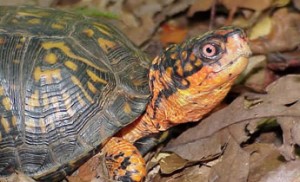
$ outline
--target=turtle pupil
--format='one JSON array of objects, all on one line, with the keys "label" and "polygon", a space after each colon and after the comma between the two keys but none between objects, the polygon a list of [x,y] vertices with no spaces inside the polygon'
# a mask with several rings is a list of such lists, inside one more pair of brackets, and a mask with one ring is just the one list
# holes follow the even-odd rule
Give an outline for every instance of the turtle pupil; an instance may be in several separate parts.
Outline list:
[{"label": "turtle pupil", "polygon": [[206,52],[210,54],[211,52],[212,54],[212,49],[208,47],[207,49],[206,47]]}]

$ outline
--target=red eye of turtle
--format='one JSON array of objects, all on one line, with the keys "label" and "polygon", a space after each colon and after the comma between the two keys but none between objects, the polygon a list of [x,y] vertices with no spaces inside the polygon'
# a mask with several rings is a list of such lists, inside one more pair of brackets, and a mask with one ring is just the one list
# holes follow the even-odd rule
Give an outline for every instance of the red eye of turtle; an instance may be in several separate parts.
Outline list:
[{"label": "red eye of turtle", "polygon": [[202,45],[201,52],[204,57],[212,59],[216,57],[215,56],[219,55],[219,54],[221,50],[220,51],[220,46],[216,44],[210,43],[207,44],[203,46]]}]

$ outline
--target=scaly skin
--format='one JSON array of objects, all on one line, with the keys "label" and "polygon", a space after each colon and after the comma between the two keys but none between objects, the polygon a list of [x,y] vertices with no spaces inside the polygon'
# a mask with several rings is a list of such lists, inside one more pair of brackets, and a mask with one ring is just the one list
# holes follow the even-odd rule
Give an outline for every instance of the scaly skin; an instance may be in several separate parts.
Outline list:
[{"label": "scaly skin", "polygon": [[[206,33],[205,35],[188,40],[180,45],[174,45],[167,48],[163,55],[154,59],[149,75],[150,84],[150,88],[152,92],[152,98],[146,109],[145,113],[134,122],[120,131],[116,136],[109,140],[104,148],[107,158],[107,165],[110,175],[114,180],[125,181],[141,181],[145,175],[145,162],[139,154],[136,148],[132,146],[132,143],[140,138],[152,133],[166,130],[172,126],[182,123],[199,121],[202,117],[213,109],[218,104],[219,104],[229,91],[237,76],[244,70],[247,65],[249,56],[251,52],[248,46],[246,36],[242,30],[234,27],[229,27]],[[124,159],[129,162],[124,165]],[[122,160],[119,158],[121,154]],[[114,146],[117,146],[117,150]],[[117,160],[111,160],[112,158]]]}]

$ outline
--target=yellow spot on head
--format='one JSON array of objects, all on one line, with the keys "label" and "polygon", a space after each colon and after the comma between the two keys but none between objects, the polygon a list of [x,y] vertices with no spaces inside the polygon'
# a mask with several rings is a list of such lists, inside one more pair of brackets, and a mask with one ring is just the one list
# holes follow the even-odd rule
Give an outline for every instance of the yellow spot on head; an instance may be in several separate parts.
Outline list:
[{"label": "yellow spot on head", "polygon": [[187,56],[187,51],[183,51],[181,54],[181,59],[186,60]]},{"label": "yellow spot on head", "polygon": [[60,29],[58,30],[64,29],[64,26],[60,24],[54,23],[51,25],[51,28],[56,29]]},{"label": "yellow spot on head", "polygon": [[192,54],[194,53],[190,54],[189,59],[191,61],[195,61],[196,58],[194,54]]},{"label": "yellow spot on head", "polygon": [[184,70],[188,72],[192,71],[194,67],[193,66],[192,64],[188,62],[188,63],[185,64],[184,69]]},{"label": "yellow spot on head", "polygon": [[1,124],[4,129],[5,132],[8,133],[9,133],[10,129],[10,127],[9,123],[7,119],[3,117],[1,117]]},{"label": "yellow spot on head", "polygon": [[101,48],[106,52],[108,52],[109,48],[114,48],[116,45],[116,43],[112,41],[106,39],[100,38],[98,38],[98,43]]},{"label": "yellow spot on head", "polygon": [[10,99],[8,97],[4,97],[2,100],[2,103],[3,105],[6,110],[11,110],[11,106],[12,107]]},{"label": "yellow spot on head", "polygon": [[200,66],[202,63],[203,62],[199,59],[197,59],[195,63],[195,66]]},{"label": "yellow spot on head", "polygon": [[167,67],[166,72],[167,76],[170,77],[171,77],[173,72],[173,68],[171,67]]},{"label": "yellow spot on head", "polygon": [[171,59],[177,59],[178,54],[176,53],[174,53],[170,55]]},{"label": "yellow spot on head", "polygon": [[87,70],[87,73],[90,78],[95,82],[102,83],[103,84],[107,84],[107,81],[103,79],[98,76],[93,72],[91,70]]},{"label": "yellow spot on head", "polygon": [[64,63],[66,67],[67,67],[72,70],[75,71],[78,69],[78,66],[72,61],[69,60]]},{"label": "yellow spot on head", "polygon": [[44,59],[47,63],[51,64],[55,64],[57,61],[57,56],[53,53],[49,53],[47,54],[46,54]]},{"label": "yellow spot on head", "polygon": [[94,31],[91,29],[87,29],[83,30],[83,32],[86,36],[91,37],[94,35]]},{"label": "yellow spot on head", "polygon": [[94,85],[90,82],[88,80],[87,85],[90,91],[94,93],[94,95],[97,91],[97,90]]},{"label": "yellow spot on head", "polygon": [[41,22],[42,21],[38,18],[35,18],[28,20],[28,23],[31,24],[40,24]]},{"label": "yellow spot on head", "polygon": [[125,102],[124,107],[123,109],[126,114],[128,114],[132,112],[131,107],[127,102]]}]

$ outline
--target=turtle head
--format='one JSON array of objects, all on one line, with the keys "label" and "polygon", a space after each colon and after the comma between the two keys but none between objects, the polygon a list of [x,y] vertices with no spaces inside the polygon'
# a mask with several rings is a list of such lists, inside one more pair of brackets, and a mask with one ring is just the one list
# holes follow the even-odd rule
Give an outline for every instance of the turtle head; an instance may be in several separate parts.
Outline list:
[{"label": "turtle head", "polygon": [[202,90],[209,90],[214,88],[237,77],[245,68],[248,62],[248,58],[251,53],[247,41],[246,35],[242,29],[234,27],[225,27],[214,31],[211,31],[201,36],[190,39],[179,45],[172,45],[165,50],[164,54],[153,62],[152,70],[159,70],[162,77],[164,77],[169,80],[172,86],[181,89],[187,89],[198,85],[202,85]]},{"label": "turtle head", "polygon": [[[248,45],[246,35],[242,29],[235,27],[226,27],[213,31],[211,31],[201,36],[192,38],[178,45],[172,45],[166,49],[162,55],[154,59],[150,72],[150,85],[153,95],[151,103],[153,110],[150,114],[154,118],[160,114],[156,113],[163,108],[174,107],[169,111],[163,111],[161,114],[163,119],[176,123],[181,123],[193,120],[199,120],[202,116],[208,112],[224,98],[237,76],[246,68],[251,51]],[[183,111],[182,117],[176,114]]]}]

